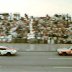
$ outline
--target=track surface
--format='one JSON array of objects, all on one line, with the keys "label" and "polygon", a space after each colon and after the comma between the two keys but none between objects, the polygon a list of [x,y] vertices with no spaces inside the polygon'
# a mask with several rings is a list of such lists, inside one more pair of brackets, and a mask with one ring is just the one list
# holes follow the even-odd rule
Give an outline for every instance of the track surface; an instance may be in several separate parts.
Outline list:
[{"label": "track surface", "polygon": [[72,56],[59,56],[58,57],[57,52],[18,52],[18,55],[16,56],[0,56],[0,72],[72,72]]}]

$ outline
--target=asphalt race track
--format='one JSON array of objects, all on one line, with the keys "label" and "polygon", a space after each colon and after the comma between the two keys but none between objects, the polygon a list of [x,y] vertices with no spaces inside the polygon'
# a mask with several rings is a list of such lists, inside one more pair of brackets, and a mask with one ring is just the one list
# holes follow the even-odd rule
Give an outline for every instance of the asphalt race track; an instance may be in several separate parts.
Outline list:
[{"label": "asphalt race track", "polygon": [[[51,51],[53,52],[49,51],[40,51],[42,52],[39,51],[18,51],[17,55],[15,56],[0,56],[0,72],[72,72],[72,56],[58,56],[56,51]],[[34,49],[32,48],[33,46],[31,48],[31,50]]]},{"label": "asphalt race track", "polygon": [[72,72],[72,56],[59,56],[58,57],[57,52],[19,52],[18,51],[17,56],[0,56],[0,72]]}]

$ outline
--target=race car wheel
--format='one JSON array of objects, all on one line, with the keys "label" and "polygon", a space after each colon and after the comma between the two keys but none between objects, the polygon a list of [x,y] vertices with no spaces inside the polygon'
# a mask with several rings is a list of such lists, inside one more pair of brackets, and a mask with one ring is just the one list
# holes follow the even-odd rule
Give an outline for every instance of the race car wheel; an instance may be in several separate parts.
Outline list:
[{"label": "race car wheel", "polygon": [[68,54],[65,52],[63,52],[62,55],[65,56]]},{"label": "race car wheel", "polygon": [[11,54],[9,51],[6,55],[10,56]]},{"label": "race car wheel", "polygon": [[61,56],[63,55],[61,54],[57,54]]}]

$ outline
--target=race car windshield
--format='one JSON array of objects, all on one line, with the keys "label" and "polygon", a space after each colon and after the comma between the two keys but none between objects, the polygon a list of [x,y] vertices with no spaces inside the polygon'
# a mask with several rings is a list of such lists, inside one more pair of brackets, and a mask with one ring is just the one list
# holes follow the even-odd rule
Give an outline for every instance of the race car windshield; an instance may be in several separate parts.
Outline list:
[{"label": "race car windshield", "polygon": [[72,46],[68,46],[70,47],[67,47],[67,49],[72,49]]}]

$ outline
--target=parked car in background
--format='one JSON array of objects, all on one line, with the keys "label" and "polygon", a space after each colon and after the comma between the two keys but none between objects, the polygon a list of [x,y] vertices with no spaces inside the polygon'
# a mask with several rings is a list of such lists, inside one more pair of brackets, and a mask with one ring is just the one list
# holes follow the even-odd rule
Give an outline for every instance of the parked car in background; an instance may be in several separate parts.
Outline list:
[{"label": "parked car in background", "polygon": [[62,48],[57,49],[58,54],[60,55],[64,55],[64,56],[68,55],[72,55],[72,46],[68,47]]},{"label": "parked car in background", "polygon": [[0,55],[8,55],[8,56],[12,55],[16,55],[17,51],[16,49],[7,47],[5,46],[0,46]]}]

